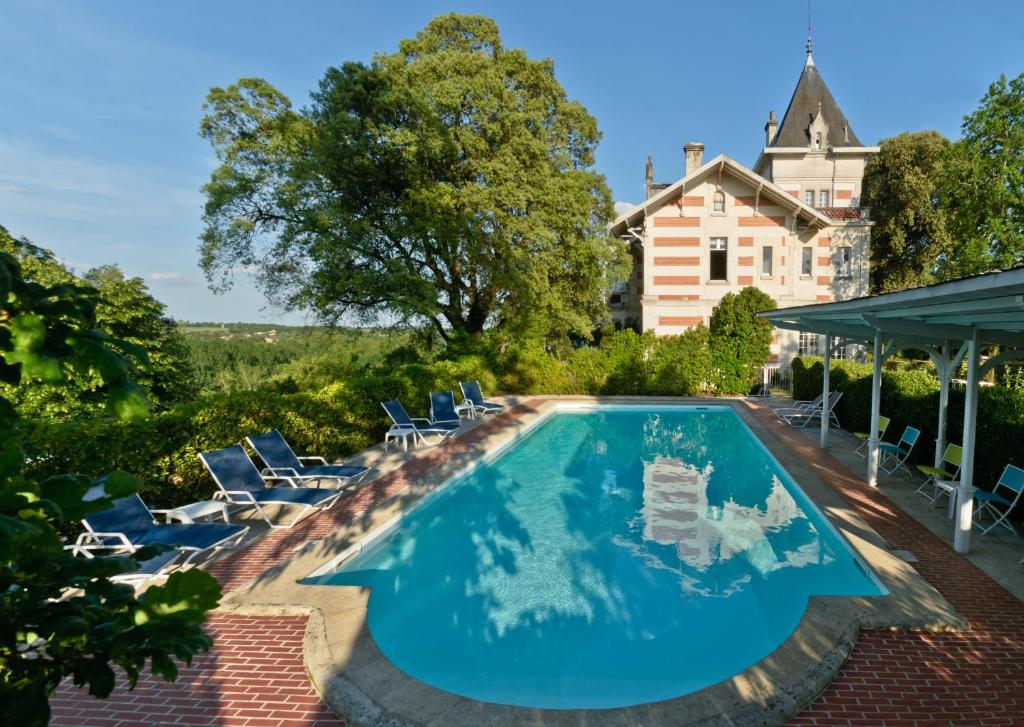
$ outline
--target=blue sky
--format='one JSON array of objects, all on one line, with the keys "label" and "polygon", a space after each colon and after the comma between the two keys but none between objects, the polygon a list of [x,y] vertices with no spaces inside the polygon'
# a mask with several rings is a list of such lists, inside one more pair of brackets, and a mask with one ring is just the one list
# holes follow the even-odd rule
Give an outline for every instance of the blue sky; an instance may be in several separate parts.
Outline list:
[{"label": "blue sky", "polygon": [[[597,160],[618,201],[635,202],[641,197],[646,154],[654,154],[657,181],[673,181],[682,175],[684,141],[703,141],[708,155],[724,153],[751,165],[763,141],[763,125],[770,109],[782,115],[803,64],[807,20],[804,0],[769,0],[708,3],[516,2],[196,2],[56,2],[52,0],[0,0],[0,225],[51,249],[77,270],[111,262],[144,279],[177,319],[300,322],[304,316],[271,310],[242,271],[231,294],[216,296],[208,291],[196,264],[202,197],[199,189],[213,168],[213,154],[196,133],[207,89],[248,76],[263,76],[301,107],[327,67],[393,50],[437,14],[452,11],[484,14],[497,19],[506,45],[523,48],[533,57],[552,57],[560,83],[595,115],[604,134]],[[814,6],[815,62],[861,140],[868,144],[905,130],[936,129],[951,137],[1000,72],[1012,77],[1024,71],[1024,3],[931,1],[818,2]]]}]

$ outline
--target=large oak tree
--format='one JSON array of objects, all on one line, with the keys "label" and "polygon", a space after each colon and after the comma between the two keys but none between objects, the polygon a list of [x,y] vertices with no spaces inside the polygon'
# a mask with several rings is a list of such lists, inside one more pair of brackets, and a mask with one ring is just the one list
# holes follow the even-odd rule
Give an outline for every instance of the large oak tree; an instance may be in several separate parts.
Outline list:
[{"label": "large oak tree", "polygon": [[201,264],[214,287],[230,284],[232,274],[242,268],[254,273],[269,299],[282,306],[312,310],[327,322],[353,317],[399,324],[430,324],[446,338],[499,326],[551,337],[588,332],[605,311],[608,276],[621,276],[621,248],[605,234],[613,205],[603,177],[594,171],[594,152],[600,136],[594,118],[559,85],[551,60],[530,60],[523,51],[503,47],[496,24],[485,17],[452,15],[438,17],[394,53],[376,56],[370,64],[349,62],[327,71],[308,108],[294,112],[288,99],[262,79],[245,79],[210,92],[200,134],[211,142],[220,162],[207,185]]}]

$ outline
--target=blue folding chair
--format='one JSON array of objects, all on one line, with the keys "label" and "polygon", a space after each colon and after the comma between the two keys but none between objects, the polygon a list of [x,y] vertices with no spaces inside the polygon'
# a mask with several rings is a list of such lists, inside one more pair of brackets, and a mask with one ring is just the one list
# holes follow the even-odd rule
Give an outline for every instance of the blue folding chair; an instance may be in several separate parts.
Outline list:
[{"label": "blue folding chair", "polygon": [[[271,480],[275,477],[262,475],[248,456],[241,444],[235,444],[223,449],[200,453],[200,457],[220,489],[213,497],[224,500],[232,505],[254,508],[271,528],[291,528],[310,510],[331,508],[345,491],[337,489],[324,489],[301,487],[266,487],[266,480]],[[266,515],[265,505],[295,506],[301,508],[300,513],[287,525],[276,524]]]},{"label": "blue folding chair", "polygon": [[[270,475],[288,482],[292,487],[311,480],[333,480],[343,484],[353,484],[364,478],[369,471],[368,467],[328,463],[323,457],[315,456],[298,457],[278,430],[274,429],[269,432],[259,435],[247,436],[246,440],[267,466],[262,470],[261,475]],[[319,462],[320,464],[308,465],[303,462]]]},{"label": "blue folding chair", "polygon": [[892,474],[899,469],[903,469],[908,475],[912,474],[906,465],[907,460],[920,435],[920,430],[907,425],[897,444],[883,442],[878,445],[880,456],[879,467],[888,474]]},{"label": "blue folding chair", "polygon": [[[974,511],[974,525],[979,527],[981,533],[985,534],[991,530],[997,525],[1003,525],[1016,535],[1016,530],[1008,519],[1009,514],[1017,504],[1024,491],[1024,470],[1012,465],[1007,465],[992,491],[976,489],[974,493],[974,500],[977,505]],[[993,516],[993,522],[985,528],[981,523],[981,517],[986,514]]]}]

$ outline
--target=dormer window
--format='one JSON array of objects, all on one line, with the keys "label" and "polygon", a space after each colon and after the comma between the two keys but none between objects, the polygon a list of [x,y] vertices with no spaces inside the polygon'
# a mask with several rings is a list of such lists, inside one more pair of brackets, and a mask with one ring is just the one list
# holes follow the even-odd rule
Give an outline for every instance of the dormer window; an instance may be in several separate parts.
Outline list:
[{"label": "dormer window", "polygon": [[815,149],[819,151],[822,149],[822,136],[821,132],[817,132],[815,138]]},{"label": "dormer window", "polygon": [[725,214],[725,194],[720,190],[714,191],[713,200],[713,213],[718,214]]}]

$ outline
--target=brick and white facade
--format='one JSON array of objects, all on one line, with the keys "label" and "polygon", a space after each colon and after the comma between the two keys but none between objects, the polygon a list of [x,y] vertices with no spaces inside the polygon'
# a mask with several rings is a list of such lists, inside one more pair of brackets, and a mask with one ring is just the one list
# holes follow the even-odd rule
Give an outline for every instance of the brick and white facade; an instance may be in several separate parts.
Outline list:
[{"label": "brick and white facade", "polygon": [[[870,226],[866,210],[860,207],[861,186],[866,160],[879,149],[861,145],[824,84],[808,52],[806,65],[780,127],[772,113],[765,127],[766,146],[752,169],[722,154],[705,163],[702,144],[685,145],[686,176],[669,185],[654,185],[650,158],[648,162],[647,200],[612,223],[611,233],[630,244],[634,259],[633,276],[613,295],[612,315],[620,322],[663,335],[679,334],[689,327],[708,322],[715,305],[727,293],[755,285],[784,307],[857,297],[868,294]],[[778,330],[772,358],[785,365],[799,352],[818,352],[819,341],[792,332]]]}]

